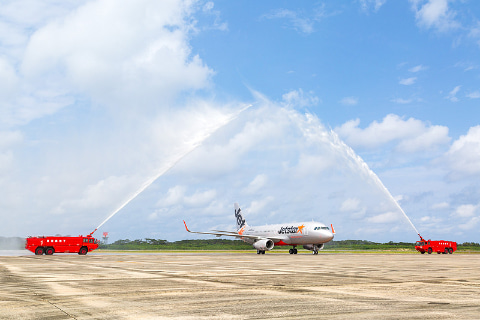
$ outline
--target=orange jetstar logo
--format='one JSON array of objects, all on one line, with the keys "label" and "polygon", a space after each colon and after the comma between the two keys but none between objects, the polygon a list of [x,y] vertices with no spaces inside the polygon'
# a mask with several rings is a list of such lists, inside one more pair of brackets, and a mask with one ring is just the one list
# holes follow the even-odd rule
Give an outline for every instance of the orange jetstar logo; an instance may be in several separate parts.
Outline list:
[{"label": "orange jetstar logo", "polygon": [[238,232],[239,235],[243,235],[243,234],[245,230],[245,226],[241,228]]},{"label": "orange jetstar logo", "polygon": [[301,226],[298,226],[298,231],[297,234],[298,232],[303,234],[303,228],[306,227],[302,224]]}]

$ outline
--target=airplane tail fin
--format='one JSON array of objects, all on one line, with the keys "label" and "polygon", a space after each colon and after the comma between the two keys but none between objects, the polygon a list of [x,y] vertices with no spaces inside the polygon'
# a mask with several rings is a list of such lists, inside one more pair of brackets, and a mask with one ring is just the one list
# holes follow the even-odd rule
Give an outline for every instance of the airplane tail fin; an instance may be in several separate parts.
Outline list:
[{"label": "airplane tail fin", "polygon": [[241,230],[243,227],[247,225],[245,220],[242,215],[241,210],[238,203],[235,203],[234,206],[235,210],[235,214],[237,229],[237,231]]}]

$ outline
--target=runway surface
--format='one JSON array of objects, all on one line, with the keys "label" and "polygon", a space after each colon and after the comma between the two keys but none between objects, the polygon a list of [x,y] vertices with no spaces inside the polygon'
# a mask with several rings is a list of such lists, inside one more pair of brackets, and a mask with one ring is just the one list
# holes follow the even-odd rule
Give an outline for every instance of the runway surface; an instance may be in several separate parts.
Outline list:
[{"label": "runway surface", "polygon": [[251,253],[170,253],[148,254],[90,254],[83,256],[72,254],[58,254],[51,256],[0,256],[0,319],[7,319],[390,319],[480,319],[480,255],[456,254],[451,255],[389,254],[343,254],[323,252],[316,256],[307,253],[295,255],[283,253],[269,253],[262,255]]}]

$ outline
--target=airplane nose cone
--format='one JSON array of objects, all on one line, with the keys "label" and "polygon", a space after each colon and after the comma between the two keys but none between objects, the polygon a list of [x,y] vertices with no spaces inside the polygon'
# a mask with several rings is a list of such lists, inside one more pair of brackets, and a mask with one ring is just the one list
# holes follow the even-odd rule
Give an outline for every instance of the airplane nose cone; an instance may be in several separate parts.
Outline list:
[{"label": "airplane nose cone", "polygon": [[327,238],[328,240],[326,241],[331,241],[334,237],[333,233],[329,232],[327,236]]},{"label": "airplane nose cone", "polygon": [[321,235],[320,233],[320,237],[323,242],[327,242],[332,240],[334,237],[333,233],[325,230],[322,230]]}]

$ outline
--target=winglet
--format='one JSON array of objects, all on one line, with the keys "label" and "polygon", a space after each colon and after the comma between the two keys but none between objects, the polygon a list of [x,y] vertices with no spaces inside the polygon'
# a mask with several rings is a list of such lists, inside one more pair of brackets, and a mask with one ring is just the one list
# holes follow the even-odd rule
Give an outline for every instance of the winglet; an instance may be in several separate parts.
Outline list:
[{"label": "winglet", "polygon": [[188,228],[185,221],[183,220],[186,230],[186,231],[191,232]]},{"label": "winglet", "polygon": [[333,227],[333,224],[331,224],[332,233],[335,234],[335,231]]}]

